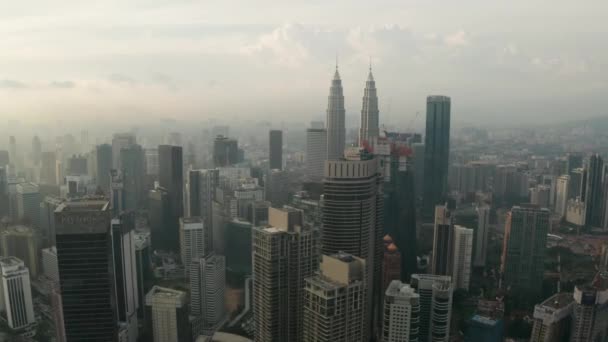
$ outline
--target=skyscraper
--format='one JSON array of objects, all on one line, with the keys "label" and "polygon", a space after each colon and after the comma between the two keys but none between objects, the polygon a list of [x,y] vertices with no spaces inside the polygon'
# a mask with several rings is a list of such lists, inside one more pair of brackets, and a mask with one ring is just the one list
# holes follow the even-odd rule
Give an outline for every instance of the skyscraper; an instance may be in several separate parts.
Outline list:
[{"label": "skyscraper", "polygon": [[383,247],[382,243],[383,231],[383,193],[382,182],[378,168],[379,163],[377,158],[362,151],[352,151],[346,159],[326,161],[325,169],[322,216],[323,223],[322,246],[322,253],[326,255],[343,252],[365,259],[366,263],[366,288],[368,292],[365,308],[367,311],[365,321],[370,323],[374,327],[378,325],[375,319],[371,319],[373,313],[379,314],[379,309],[382,292],[381,285]]},{"label": "skyscraper", "polygon": [[453,230],[453,252],[452,277],[454,288],[468,290],[470,281],[471,271],[471,264],[474,230],[456,225]]},{"label": "skyscraper", "polygon": [[597,154],[590,156],[588,166],[588,175],[587,177],[585,201],[586,205],[586,226],[590,228],[602,227],[602,220],[604,212],[603,203],[603,177],[604,167],[603,159]]},{"label": "skyscraper", "polygon": [[420,298],[420,323],[419,338],[420,342],[447,342],[449,338],[451,311],[452,311],[452,300],[453,288],[451,284],[451,277],[447,276],[422,274],[414,274],[411,278],[411,287],[415,289]]},{"label": "skyscraper", "polygon": [[382,333],[382,342],[413,342],[418,341],[419,336],[420,312],[420,296],[408,285],[394,279],[387,288],[384,299],[384,313]]},{"label": "skyscraper", "polygon": [[306,172],[309,179],[313,181],[320,181],[323,176],[324,163],[327,158],[327,131],[323,127],[317,128],[312,127],[307,129],[306,134]]},{"label": "skyscraper", "polygon": [[117,336],[117,316],[115,304],[114,279],[114,273],[108,271],[112,269],[113,259],[111,233],[111,219],[108,201],[90,200],[84,200],[62,203],[55,212],[57,253],[65,334],[67,341],[97,341],[101,342],[114,341]]},{"label": "skyscraper", "polygon": [[481,205],[476,208],[477,216],[477,228],[475,232],[475,246],[473,266],[477,267],[485,267],[487,254],[489,228],[490,207],[486,205]]},{"label": "skyscraper", "polygon": [[564,217],[566,213],[567,205],[568,198],[569,198],[568,194],[570,175],[562,175],[557,178],[556,185],[555,211],[555,212],[560,218]]},{"label": "skyscraper", "polygon": [[441,204],[448,190],[448,166],[450,146],[450,123],[451,101],[449,97],[445,96],[427,96],[427,103],[426,125],[425,144],[425,167],[423,202],[423,214],[427,217],[432,217],[433,211],[436,205]]},{"label": "skyscraper", "polygon": [[112,146],[108,144],[104,144],[96,146],[96,156],[97,178],[97,184],[104,192],[107,196],[110,192],[110,171],[113,167],[113,163]]},{"label": "skyscraper", "polygon": [[38,267],[38,263],[39,239],[34,229],[26,226],[11,226],[4,229],[0,234],[0,245],[2,248],[2,256],[7,257],[14,256],[21,260],[25,265],[27,267],[32,278],[36,278],[39,272]]},{"label": "skyscraper", "polygon": [[253,247],[252,252],[254,286],[253,297],[254,318],[255,324],[255,341],[298,341],[302,339],[304,290],[305,278],[312,276],[318,265],[317,244],[317,237],[318,231],[314,228],[303,225],[302,211],[294,209],[282,209],[270,208],[268,227],[257,227],[253,229],[252,240]]},{"label": "skyscraper", "polygon": [[40,138],[38,136],[34,136],[32,140],[32,151],[31,158],[34,165],[36,166],[40,165],[41,157],[41,150],[42,150]]},{"label": "skyscraper", "polygon": [[114,287],[116,299],[116,310],[119,329],[119,334],[123,334],[127,337],[129,342],[133,341],[137,341],[139,331],[137,312],[140,304],[137,291],[138,287],[135,238],[135,217],[134,212],[123,212],[122,214],[111,221],[112,249],[113,261],[112,268],[114,275]]},{"label": "skyscraper", "polygon": [[187,293],[182,291],[162,287],[158,286],[154,286],[146,296],[146,304],[149,312],[148,316],[150,321],[148,325],[151,329],[150,334],[153,336],[148,336],[148,341],[159,342],[165,342],[169,341],[176,342],[192,342],[192,335],[190,327],[188,310]]},{"label": "skyscraper", "polygon": [[362,146],[366,143],[372,144],[374,139],[379,136],[379,115],[377,91],[376,90],[375,83],[370,64],[369,72],[364,91],[363,101],[361,113],[361,119],[359,135],[359,146]]},{"label": "skyscraper", "polygon": [[384,246],[384,253],[382,265],[383,270],[382,273],[382,290],[385,291],[393,280],[401,280],[401,254],[390,236],[386,235],[383,240]]},{"label": "skyscraper", "polygon": [[279,208],[288,203],[288,199],[288,175],[287,171],[283,171],[278,169],[273,169],[268,171],[265,183],[266,200],[272,203],[273,206]]},{"label": "skyscraper", "polygon": [[178,146],[161,145],[158,147],[159,155],[159,182],[160,186],[166,189],[169,195],[170,219],[170,225],[167,229],[167,236],[169,239],[166,246],[175,251],[179,249],[179,218],[183,216],[183,171],[182,148]]},{"label": "skyscraper", "polygon": [[548,209],[530,205],[514,206],[507,216],[503,247],[502,265],[504,286],[536,297],[541,293],[544,270],[544,265],[547,235],[550,229],[550,213]]},{"label": "skyscraper", "polygon": [[334,160],[342,158],[344,154],[345,144],[345,114],[343,90],[341,81],[337,65],[336,66],[336,70],[332,81],[328,98],[328,104],[326,114],[327,140],[327,160]]},{"label": "skyscraper", "polygon": [[574,300],[572,326],[570,338],[569,342],[605,341],[608,337],[608,274],[605,272],[599,272],[596,276],[592,283],[587,285],[576,286],[573,294]]},{"label": "skyscraper", "polygon": [[40,175],[40,183],[47,185],[56,185],[57,178],[56,171],[56,156],[55,152],[41,152]]},{"label": "skyscraper", "polygon": [[199,217],[193,217],[189,218],[180,218],[180,227],[179,231],[180,241],[180,248],[181,260],[185,268],[186,279],[188,278],[191,264],[195,259],[205,257],[210,251],[206,249],[205,233],[205,229],[210,229],[209,227],[205,227],[201,218]]},{"label": "skyscraper", "polygon": [[303,341],[330,342],[340,342],[367,341],[369,337],[368,329],[369,325],[366,320],[365,307],[367,288],[365,260],[351,255],[342,253],[329,256],[323,255],[319,274],[306,279],[304,307]]},{"label": "skyscraper", "polygon": [[226,276],[225,257],[211,253],[203,257],[197,257],[189,264],[190,268],[191,308],[191,314],[198,317],[200,320],[201,331],[194,333],[208,335],[214,332],[225,318],[225,300]]},{"label": "skyscraper", "polygon": [[125,210],[134,210],[143,208],[145,205],[145,201],[147,192],[145,186],[145,162],[144,151],[140,145],[135,144],[120,150],[120,162],[123,181],[124,197],[124,206]]},{"label": "skyscraper", "polygon": [[17,217],[19,220],[27,222],[37,228],[40,226],[40,205],[41,199],[38,186],[33,183],[21,183],[16,185],[16,207]]},{"label": "skyscraper", "polygon": [[27,329],[32,329],[36,322],[31,292],[30,276],[27,268],[21,260],[15,257],[4,257],[0,259],[1,284],[0,285],[0,310],[9,328],[15,331]]},{"label": "skyscraper", "polygon": [[451,275],[451,264],[453,253],[453,224],[450,210],[447,207],[447,205],[439,205],[435,207],[435,223],[434,228],[431,273],[435,275]]},{"label": "skyscraper", "polygon": [[213,150],[213,161],[215,167],[225,167],[230,166],[235,164],[239,162],[238,149],[238,143],[236,139],[232,139],[218,134],[214,141]]},{"label": "skyscraper", "polygon": [[149,191],[149,220],[151,239],[151,245],[153,250],[169,250],[173,248],[174,244],[172,240],[175,237],[177,244],[179,240],[174,235],[172,231],[173,225],[170,208],[170,198],[168,192],[163,188],[159,187]]},{"label": "skyscraper", "polygon": [[121,169],[120,160],[121,151],[123,148],[127,148],[132,146],[136,144],[136,138],[134,134],[130,133],[117,133],[113,135],[112,144],[112,168],[117,170]]},{"label": "skyscraper", "polygon": [[201,169],[199,170],[192,170],[188,171],[187,192],[187,211],[186,215],[190,217],[201,217],[205,226],[210,228],[204,231],[209,234],[204,238],[207,245],[207,250],[210,250],[212,245],[212,229],[213,225],[212,220],[212,206],[215,195],[216,188],[219,184],[219,169]]},{"label": "skyscraper", "polygon": [[557,293],[539,304],[535,305],[533,317],[534,323],[530,341],[533,342],[557,342],[566,341],[569,336],[573,308],[575,303],[572,293]]},{"label": "skyscraper", "polygon": [[282,170],[283,166],[282,156],[283,138],[283,132],[280,130],[269,130],[269,169],[277,169]]}]

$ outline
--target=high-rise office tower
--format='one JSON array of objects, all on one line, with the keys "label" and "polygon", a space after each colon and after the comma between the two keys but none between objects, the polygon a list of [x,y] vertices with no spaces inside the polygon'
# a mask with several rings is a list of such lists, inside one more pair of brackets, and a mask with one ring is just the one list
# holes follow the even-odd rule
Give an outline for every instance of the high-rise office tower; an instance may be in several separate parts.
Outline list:
[{"label": "high-rise office tower", "polygon": [[112,144],[112,168],[117,170],[121,169],[120,160],[121,150],[132,146],[136,144],[136,138],[134,134],[130,133],[117,133],[113,135]]},{"label": "high-rise office tower", "polygon": [[42,150],[40,138],[38,136],[34,136],[32,140],[32,146],[31,159],[34,165],[36,166],[40,165],[41,157],[41,150]]},{"label": "high-rise office tower", "polygon": [[5,167],[10,164],[10,156],[9,151],[5,150],[0,150],[0,167]]},{"label": "high-rise office tower", "polygon": [[206,249],[205,232],[210,227],[205,227],[201,217],[191,217],[189,218],[180,218],[180,227],[179,231],[180,241],[180,248],[181,260],[185,268],[186,277],[189,277],[190,267],[193,260],[204,257],[211,251]]},{"label": "high-rise office tower", "polygon": [[438,205],[435,209],[435,221],[434,228],[431,273],[435,275],[451,275],[451,265],[453,253],[453,225],[451,212],[447,207],[447,205]]},{"label": "high-rise office tower", "polygon": [[135,253],[137,281],[138,311],[137,316],[140,323],[145,326],[148,322],[147,321],[145,306],[145,295],[150,289],[150,284],[153,277],[151,265],[151,252],[150,233],[144,232],[137,232],[135,235]]},{"label": "high-rise office tower", "polygon": [[[385,223],[386,229],[393,239],[401,254],[401,280],[407,282],[412,274],[417,272],[416,214],[416,199],[414,186],[415,180],[414,172],[411,168],[410,160],[407,154],[409,150],[400,145],[392,144],[389,160],[389,171],[384,178],[385,181],[386,207]],[[380,149],[380,143],[378,143],[377,149]]]},{"label": "high-rise office tower", "polygon": [[56,173],[56,156],[55,152],[41,152],[40,173],[40,183],[47,185],[56,185],[57,178]]},{"label": "high-rise office tower", "polygon": [[191,309],[191,314],[198,317],[200,320],[201,331],[194,333],[209,335],[215,331],[225,318],[225,304],[226,272],[225,257],[211,253],[205,256],[193,259],[190,265]]},{"label": "high-rise office tower", "polygon": [[64,325],[66,341],[97,341],[101,342],[114,341],[117,337],[117,320],[115,308],[114,273],[109,271],[112,267],[113,259],[111,233],[111,219],[108,201],[90,200],[83,200],[63,203],[55,212],[56,235],[57,253]]},{"label": "high-rise office tower", "polygon": [[10,209],[9,192],[8,179],[7,170],[8,166],[0,166],[0,218],[4,218],[4,217],[9,215],[11,210]]},{"label": "high-rise office tower", "polygon": [[138,321],[137,312],[139,307],[137,270],[135,240],[135,216],[134,212],[123,212],[122,214],[111,221],[112,249],[113,261],[112,268],[114,275],[114,287],[116,299],[116,312],[119,328],[119,334],[123,335],[128,338],[128,342],[137,341],[138,335]]},{"label": "high-rise office tower", "polygon": [[279,208],[288,203],[288,196],[289,198],[288,189],[288,175],[287,171],[277,169],[273,169],[268,171],[265,183],[266,196],[266,200],[272,203],[273,206]]},{"label": "high-rise office tower", "polygon": [[125,193],[124,188],[124,180],[123,175],[121,171],[112,169],[110,172],[111,184],[110,194],[109,195],[112,212],[113,217],[114,216],[118,215],[126,209]]},{"label": "high-rise office tower", "polygon": [[267,227],[257,227],[253,228],[252,241],[253,246],[252,253],[254,286],[253,297],[253,304],[255,327],[255,341],[299,341],[302,337],[304,292],[305,278],[313,276],[318,264],[317,246],[318,242],[317,238],[318,232],[315,227],[310,227],[304,225],[301,211],[294,209],[283,209],[269,208],[269,221]]},{"label": "high-rise office tower", "polygon": [[384,312],[381,342],[413,342],[418,341],[419,336],[420,312],[420,296],[416,293],[414,289],[398,280],[393,280],[386,290],[384,300]]},{"label": "high-rise office tower", "polygon": [[41,199],[38,186],[33,183],[21,183],[16,185],[16,206],[17,218],[23,222],[28,222],[32,225],[37,228],[40,226],[40,205]]},{"label": "high-rise office tower", "polygon": [[179,247],[179,218],[183,216],[183,171],[182,148],[178,146],[162,145],[158,146],[159,156],[159,185],[167,190],[169,197],[169,204],[171,216],[170,219],[171,224],[167,229],[168,236],[167,247],[173,250],[177,251]]},{"label": "high-rise office tower", "polygon": [[452,277],[454,288],[468,290],[470,281],[471,271],[472,252],[474,231],[470,229],[456,225],[453,230],[453,252]]},{"label": "high-rise office tower", "polygon": [[420,297],[420,321],[419,340],[422,342],[445,342],[449,341],[450,322],[452,307],[452,299],[453,289],[450,276],[420,274],[413,274],[411,280],[411,285]]},{"label": "high-rise office tower", "polygon": [[425,159],[425,147],[424,143],[412,143],[413,162],[413,166],[415,183],[415,192],[418,197],[424,193],[424,189]]},{"label": "high-rise office tower", "polygon": [[362,146],[366,143],[373,144],[373,140],[379,136],[379,115],[377,91],[375,86],[375,82],[370,65],[369,73],[364,91],[364,93],[361,114],[361,119],[359,135],[359,146]]},{"label": "high-rise office tower", "polygon": [[333,160],[339,159],[344,156],[345,142],[345,114],[343,90],[341,81],[337,65],[336,66],[336,70],[332,81],[328,98],[328,104],[326,114],[327,142],[327,160]]},{"label": "high-rise office tower", "polygon": [[307,176],[310,180],[319,181],[323,178],[323,172],[325,160],[327,159],[327,130],[322,127],[318,128],[311,127],[306,130],[306,168]]},{"label": "high-rise office tower", "polygon": [[542,208],[549,208],[550,206],[551,191],[549,186],[543,185],[538,185],[530,189],[530,203],[538,206]]},{"label": "high-rise office tower", "polygon": [[382,291],[385,291],[393,280],[401,280],[401,254],[397,247],[393,242],[392,238],[388,235],[386,235],[383,240],[384,246],[384,253],[382,265],[383,270],[382,273]]},{"label": "high-rise office tower", "polygon": [[205,229],[206,237],[205,235],[206,250],[210,251],[213,244],[212,232],[213,222],[213,216],[212,205],[215,198],[215,192],[216,188],[219,184],[219,169],[202,169],[200,170],[191,170],[188,172],[187,193],[187,215],[190,217],[201,217],[204,225],[210,229]]},{"label": "high-rise office tower", "polygon": [[64,201],[58,197],[52,196],[46,196],[40,205],[40,224],[42,235],[43,246],[55,246],[55,221],[54,212],[59,205]]},{"label": "high-rise office tower", "polygon": [[486,263],[487,252],[488,244],[488,237],[490,228],[489,224],[490,212],[490,207],[487,205],[476,206],[477,218],[477,228],[475,232],[475,249],[474,253],[473,266],[478,267],[485,267]]},{"label": "high-rise office tower", "polygon": [[154,286],[146,296],[146,302],[149,320],[150,336],[148,336],[148,341],[159,342],[192,342],[192,336],[189,319],[187,296],[187,292],[162,287],[158,286]]},{"label": "high-rise office tower", "polygon": [[587,170],[583,168],[576,168],[570,172],[570,177],[568,187],[568,199],[575,199],[578,197],[581,201],[585,200],[586,191],[587,175]]},{"label": "high-rise office tower", "polygon": [[557,342],[566,341],[569,336],[572,313],[574,306],[574,299],[572,293],[557,293],[544,301],[540,304],[535,305],[533,317],[534,321],[530,342]]},{"label": "high-rise office tower", "polygon": [[334,342],[368,341],[369,337],[368,324],[366,320],[365,307],[367,287],[365,260],[348,254],[341,253],[332,255],[323,255],[319,273],[312,277],[306,279],[304,306],[303,341]]},{"label": "high-rise office tower", "polygon": [[603,201],[603,188],[604,166],[603,159],[597,154],[590,156],[588,164],[588,175],[587,177],[585,201],[586,205],[586,226],[590,228],[602,227],[602,220],[604,212]]},{"label": "high-rise office tower", "polygon": [[608,337],[608,274],[605,272],[599,272],[596,277],[589,285],[576,286],[573,294],[574,300],[573,315],[570,342],[605,341]]},{"label": "high-rise office tower", "polygon": [[110,175],[110,171],[113,167],[113,163],[112,146],[108,144],[104,144],[96,146],[96,156],[97,178],[97,184],[107,196],[110,192],[110,184],[111,180]]},{"label": "high-rise office tower", "polygon": [[143,208],[145,205],[145,201],[147,192],[144,184],[145,178],[145,160],[144,151],[140,145],[134,144],[129,147],[121,149],[120,154],[120,162],[123,181],[124,197],[124,206],[125,210],[134,210]]},{"label": "high-rise office tower", "polygon": [[31,292],[30,276],[27,268],[21,260],[15,257],[4,257],[0,259],[1,284],[0,285],[0,311],[9,328],[15,331],[30,329],[31,330],[36,323]]},{"label": "high-rise office tower", "polygon": [[144,154],[145,152],[146,168],[146,174],[149,176],[157,176],[159,172],[159,162],[158,149],[156,148],[146,148]]},{"label": "high-rise office tower", "polygon": [[372,319],[373,312],[379,314],[379,309],[382,293],[381,289],[383,245],[383,192],[382,181],[378,167],[379,163],[377,158],[362,151],[352,152],[347,159],[326,161],[325,169],[322,216],[323,223],[322,246],[322,253],[326,255],[343,252],[365,259],[367,272],[366,276],[368,296],[364,306],[367,311],[365,321],[376,327],[376,319]]},{"label": "high-rise office tower", "polygon": [[566,164],[567,173],[569,174],[575,170],[575,169],[584,167],[583,166],[583,154],[581,153],[568,153],[567,158],[567,166]]},{"label": "high-rise office tower", "polygon": [[270,130],[269,135],[269,169],[277,169],[282,170],[283,166],[282,156],[283,138],[283,132],[280,130]]},{"label": "high-rise office tower", "polygon": [[66,175],[71,176],[88,175],[88,169],[87,160],[86,156],[80,155],[73,155],[67,159]]},{"label": "high-rise office tower", "polygon": [[55,286],[59,286],[59,275],[57,259],[57,251],[55,247],[44,248],[41,251],[42,269],[45,276],[53,282]]},{"label": "high-rise office tower", "polygon": [[510,287],[515,291],[521,291],[535,297],[541,293],[544,270],[544,265],[547,235],[550,230],[550,213],[548,209],[531,205],[513,206],[506,218],[503,248],[502,264],[504,288]]},{"label": "high-rise office tower", "polygon": [[18,150],[17,146],[16,139],[14,136],[10,136],[9,139],[9,157],[11,165],[12,165],[18,169],[22,168],[21,167],[20,162],[20,157],[18,154]]},{"label": "high-rise office tower", "polygon": [[565,216],[567,207],[569,183],[570,177],[569,175],[562,175],[557,178],[556,183],[555,213],[561,218]]},{"label": "high-rise office tower", "polygon": [[40,243],[36,232],[33,228],[25,226],[11,226],[7,228],[4,228],[0,235],[0,245],[2,248],[2,255],[5,257],[13,256],[19,258],[24,263],[32,277],[32,278],[36,278],[39,272],[38,267],[38,254]]},{"label": "high-rise office tower", "polygon": [[158,187],[157,188],[149,191],[148,203],[149,209],[149,221],[151,237],[151,245],[153,250],[171,250],[173,247],[172,239],[173,239],[172,225],[173,223],[170,208],[170,198],[168,193],[164,188]]},{"label": "high-rise office tower", "polygon": [[450,147],[450,125],[451,101],[449,97],[445,96],[427,96],[427,103],[426,125],[425,144],[425,169],[423,197],[423,214],[427,217],[432,217],[435,206],[441,204],[447,194],[448,166]]},{"label": "high-rise office tower", "polygon": [[215,167],[224,167],[231,166],[238,163],[239,161],[238,143],[236,139],[233,139],[220,135],[215,138],[213,148],[213,161]]}]

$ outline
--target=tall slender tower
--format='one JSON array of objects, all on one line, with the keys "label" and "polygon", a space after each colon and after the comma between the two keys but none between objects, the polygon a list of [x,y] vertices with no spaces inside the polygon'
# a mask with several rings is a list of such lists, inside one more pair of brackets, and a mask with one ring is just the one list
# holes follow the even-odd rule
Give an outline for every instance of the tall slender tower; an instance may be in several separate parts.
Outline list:
[{"label": "tall slender tower", "polygon": [[332,81],[328,98],[327,114],[326,118],[327,132],[327,159],[330,160],[340,159],[344,154],[345,140],[345,114],[343,90],[337,64],[336,65],[336,70]]},{"label": "tall slender tower", "polygon": [[363,101],[361,113],[361,120],[359,136],[359,146],[363,146],[364,142],[372,142],[373,138],[379,136],[379,114],[377,93],[370,63],[369,73],[364,91]]}]

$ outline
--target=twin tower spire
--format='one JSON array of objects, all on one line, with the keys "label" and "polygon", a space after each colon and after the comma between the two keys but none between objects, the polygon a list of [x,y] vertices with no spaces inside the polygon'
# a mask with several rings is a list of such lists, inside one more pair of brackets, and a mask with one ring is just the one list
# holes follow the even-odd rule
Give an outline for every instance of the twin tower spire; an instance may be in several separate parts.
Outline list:
[{"label": "twin tower spire", "polygon": [[[343,157],[345,146],[345,112],[343,90],[337,62],[336,63],[336,70],[331,84],[326,115],[327,137],[327,159],[332,160],[339,159]],[[372,141],[374,137],[379,137],[379,114],[377,93],[370,63],[369,73],[364,91],[361,113],[361,118],[358,142],[359,146],[363,146]]]}]

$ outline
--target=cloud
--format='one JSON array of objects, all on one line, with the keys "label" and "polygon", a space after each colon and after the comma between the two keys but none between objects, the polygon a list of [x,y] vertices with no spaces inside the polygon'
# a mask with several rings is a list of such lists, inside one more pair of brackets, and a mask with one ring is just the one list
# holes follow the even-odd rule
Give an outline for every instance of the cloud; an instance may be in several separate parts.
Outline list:
[{"label": "cloud", "polygon": [[456,47],[465,46],[469,44],[469,40],[465,31],[461,30],[458,31],[450,34],[449,34],[444,37],[444,43],[449,46],[452,47]]},{"label": "cloud", "polygon": [[278,64],[287,67],[299,67],[310,57],[310,53],[301,38],[303,34],[309,33],[304,26],[297,24],[287,24],[276,28],[271,33],[261,35],[255,43],[244,47],[241,52],[246,55],[260,55],[271,59]]},{"label": "cloud", "polygon": [[28,88],[28,85],[20,81],[7,79],[2,79],[4,80],[0,80],[0,88],[9,89],[21,89]]},{"label": "cloud", "polygon": [[176,91],[178,90],[178,86],[176,80],[170,76],[162,73],[154,73],[152,76],[152,82],[166,87],[168,89],[172,91]]},{"label": "cloud", "polygon": [[53,81],[48,85],[52,88],[63,89],[68,89],[73,88],[77,85],[74,82],[70,81]]},{"label": "cloud", "polygon": [[126,85],[130,85],[132,86],[138,83],[136,80],[128,76],[121,74],[116,74],[116,73],[108,76],[108,80],[113,83],[121,84]]}]

